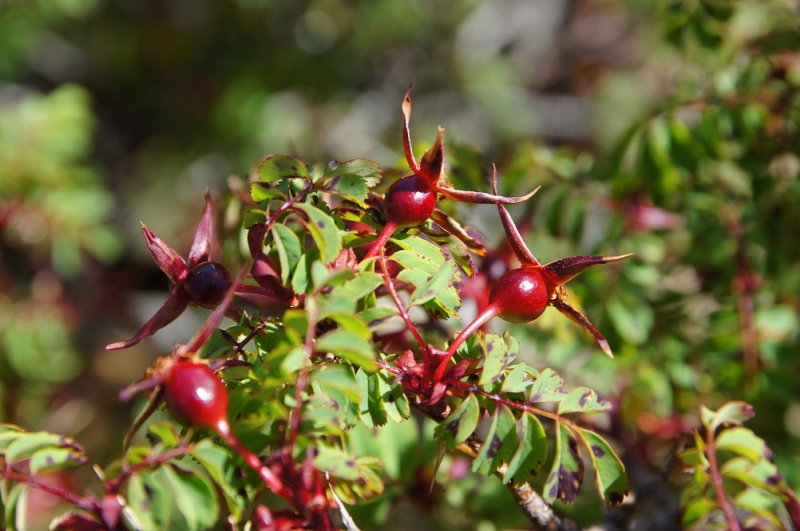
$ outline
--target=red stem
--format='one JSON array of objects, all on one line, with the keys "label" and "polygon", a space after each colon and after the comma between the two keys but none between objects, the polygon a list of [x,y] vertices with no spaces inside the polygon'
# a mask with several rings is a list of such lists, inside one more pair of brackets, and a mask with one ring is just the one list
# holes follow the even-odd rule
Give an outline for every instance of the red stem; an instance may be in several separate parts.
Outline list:
[{"label": "red stem", "polygon": [[443,378],[450,360],[454,355],[457,350],[466,339],[492,318],[500,312],[500,307],[496,304],[490,304],[465,328],[461,332],[450,345],[445,356],[437,368],[433,382],[440,382]]},{"label": "red stem", "polygon": [[783,502],[792,523],[796,529],[800,529],[800,504],[791,487],[787,485],[787,487],[783,492],[786,498]]},{"label": "red stem", "polygon": [[25,484],[32,488],[35,488],[42,491],[60,498],[69,503],[77,508],[92,512],[98,511],[99,507],[96,501],[90,496],[80,497],[73,493],[54,486],[41,483],[31,476],[19,474],[7,469],[0,471],[0,476],[10,480]]},{"label": "red stem", "polygon": [[377,256],[388,240],[397,228],[397,223],[390,221],[388,221],[377,238],[373,245],[363,259],[364,260]]},{"label": "red stem", "polygon": [[707,446],[706,453],[709,463],[710,478],[716,495],[717,501],[725,516],[728,522],[728,531],[740,531],[741,527],[736,517],[734,508],[730,502],[724,490],[723,481],[717,462],[715,445],[714,430],[707,430],[706,435],[706,442]]},{"label": "red stem", "polygon": [[224,441],[243,458],[246,463],[259,475],[270,490],[277,495],[282,497],[293,506],[296,506],[295,501],[282,482],[272,471],[269,467],[265,466],[257,456],[243,445],[233,434],[228,423],[224,422],[218,426],[217,431]]}]

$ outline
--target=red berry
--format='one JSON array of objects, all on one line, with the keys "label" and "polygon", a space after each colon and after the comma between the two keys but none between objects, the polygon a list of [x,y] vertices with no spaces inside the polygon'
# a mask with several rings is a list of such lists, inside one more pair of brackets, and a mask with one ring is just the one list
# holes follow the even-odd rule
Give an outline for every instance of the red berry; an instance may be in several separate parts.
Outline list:
[{"label": "red berry", "polygon": [[542,272],[540,268],[518,268],[510,271],[501,276],[494,284],[489,295],[489,304],[495,306],[498,310],[497,316],[507,321],[515,323],[525,323],[537,319],[544,311],[548,305],[555,287]]},{"label": "red berry", "polygon": [[213,429],[217,431],[228,431],[227,409],[228,405],[228,396],[225,387],[220,379],[207,365],[196,363],[186,360],[182,360],[174,363],[169,369],[164,382],[165,388],[165,398],[168,409],[178,420],[187,425],[200,428]]},{"label": "red berry", "polygon": [[224,297],[230,286],[231,278],[229,273],[224,266],[215,262],[205,262],[196,266],[190,271],[184,284],[184,288],[192,303],[202,307],[212,309],[216,307]]},{"label": "red berry", "polygon": [[394,182],[387,191],[384,201],[384,207],[388,221],[394,223],[398,228],[418,226],[423,223],[431,216],[436,204],[436,192],[425,179],[417,175],[411,175]]}]

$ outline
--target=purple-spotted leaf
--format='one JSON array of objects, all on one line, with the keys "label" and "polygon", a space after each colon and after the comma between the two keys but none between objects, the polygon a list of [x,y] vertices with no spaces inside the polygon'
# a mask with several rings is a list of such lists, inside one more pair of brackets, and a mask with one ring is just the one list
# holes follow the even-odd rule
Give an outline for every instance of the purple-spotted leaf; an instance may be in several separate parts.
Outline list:
[{"label": "purple-spotted leaf", "polygon": [[506,368],[515,358],[519,351],[519,343],[507,333],[503,338],[494,334],[486,334],[484,337],[484,343],[485,355],[478,385],[488,385],[498,380],[503,374]]},{"label": "purple-spotted leaf", "polygon": [[299,237],[289,228],[285,225],[278,223],[272,225],[270,229],[272,236],[273,245],[277,253],[280,266],[280,272],[281,280],[285,286],[288,282],[290,277],[301,257],[303,253],[302,244]]},{"label": "purple-spotted leaf", "polygon": [[609,401],[598,399],[597,393],[592,389],[585,387],[578,387],[565,396],[559,404],[558,413],[562,414],[574,412],[593,413],[607,411],[611,409],[612,405]]},{"label": "purple-spotted leaf", "polygon": [[628,491],[628,480],[624,465],[609,444],[595,432],[585,429],[578,429],[578,433],[582,439],[588,451],[593,466],[595,483],[598,491],[606,504],[612,507],[621,504]]},{"label": "purple-spotted leaf", "polygon": [[325,263],[329,264],[337,258],[342,249],[341,235],[335,223],[331,217],[318,208],[306,203],[297,203],[293,207],[310,234],[320,251],[320,255]]},{"label": "purple-spotted leaf", "polygon": [[87,456],[81,451],[71,447],[48,447],[33,454],[29,462],[29,469],[31,474],[35,475],[41,472],[47,471],[58,470],[85,464],[88,460]]},{"label": "purple-spotted leaf", "polygon": [[131,529],[168,529],[170,525],[170,516],[174,509],[170,501],[172,497],[168,486],[164,484],[163,474],[154,474],[149,470],[145,469],[132,474],[127,483],[127,493],[126,498],[130,511],[123,512],[123,516],[132,524]]},{"label": "purple-spotted leaf", "polygon": [[504,484],[513,479],[515,484],[522,484],[533,478],[543,466],[547,456],[547,442],[545,433],[540,421],[536,416],[524,413],[519,422],[519,430],[522,435],[518,447],[509,461],[502,480]]},{"label": "purple-spotted leaf", "polygon": [[558,401],[564,398],[567,394],[564,390],[564,380],[560,375],[551,369],[547,368],[539,373],[530,389],[527,402],[532,403],[554,401]]},{"label": "purple-spotted leaf", "polygon": [[477,426],[480,414],[480,410],[477,398],[474,394],[470,394],[448,418],[438,425],[435,429],[435,434],[438,440],[444,443],[449,451],[454,450],[459,444],[463,442],[473,433]]},{"label": "purple-spotted leaf", "polygon": [[777,469],[774,463],[764,460],[754,462],[744,457],[735,457],[728,460],[720,467],[720,471],[725,478],[737,480],[747,485],[763,490],[772,492],[778,495],[787,486],[786,481]]},{"label": "purple-spotted leaf", "polygon": [[522,363],[514,366],[505,378],[504,378],[500,392],[501,394],[512,393],[519,393],[524,392],[534,384],[535,376],[532,369]]},{"label": "purple-spotted leaf", "polygon": [[560,422],[556,422],[556,437],[555,455],[552,467],[544,486],[543,497],[547,502],[551,504],[558,500],[565,504],[569,504],[575,501],[579,493],[584,474],[584,463],[580,455],[578,442],[572,430]]},{"label": "purple-spotted leaf", "polygon": [[431,219],[448,232],[454,236],[459,240],[473,253],[483,257],[487,255],[487,252],[483,242],[474,230],[464,227],[451,217],[439,209],[435,209],[431,215]]},{"label": "purple-spotted leaf", "polygon": [[[406,233],[400,233],[393,236],[389,241],[395,244],[403,250],[393,254],[391,258],[395,258],[400,262],[413,260],[413,255],[423,258],[425,262],[431,264],[421,268],[430,274],[434,274],[437,268],[443,265],[448,260],[442,248],[418,236]],[[421,267],[418,264],[414,267]]]},{"label": "purple-spotted leaf", "polygon": [[45,432],[20,432],[0,454],[6,463],[14,463],[31,458],[39,452],[46,452],[61,448],[72,451],[76,459],[85,459],[84,449],[72,439],[61,435]]},{"label": "purple-spotted leaf", "polygon": [[423,227],[421,228],[428,236],[431,240],[436,242],[461,268],[470,277],[475,274],[476,268],[473,258],[466,244],[452,234],[444,233],[428,230]]},{"label": "purple-spotted leaf", "polygon": [[358,464],[355,457],[341,450],[335,448],[322,446],[318,452],[314,459],[314,467],[321,471],[329,473],[333,476],[350,481],[358,481],[361,477]]},{"label": "purple-spotted leaf", "polygon": [[298,159],[293,157],[282,155],[277,155],[265,158],[258,169],[258,175],[260,180],[266,182],[278,181],[288,178],[297,177],[305,179],[310,179],[310,174],[308,168],[305,163]]},{"label": "purple-spotted leaf", "polygon": [[756,434],[747,428],[736,426],[723,431],[716,437],[716,444],[717,450],[726,450],[740,455],[754,462],[764,459],[771,459],[772,453],[767,447],[764,440],[755,435]]},{"label": "purple-spotted leaf", "polygon": [[477,457],[473,460],[472,467],[473,471],[485,476],[494,473],[502,463],[507,462],[512,455],[517,445],[516,419],[510,409],[502,404],[496,411],[488,432],[484,439],[485,441]]},{"label": "purple-spotted leaf", "polygon": [[700,415],[703,425],[710,431],[715,432],[718,427],[724,424],[742,425],[746,421],[752,418],[756,414],[752,405],[742,401],[732,401],[724,404],[716,411],[711,410],[701,405],[700,410]]},{"label": "purple-spotted leaf", "polygon": [[450,286],[456,269],[452,262],[449,261],[444,263],[436,273],[432,275],[429,279],[418,286],[411,294],[408,301],[409,306],[417,304],[423,304],[435,298],[443,291]]},{"label": "purple-spotted leaf", "polygon": [[[281,190],[271,183],[258,181],[251,184],[250,193],[251,197],[256,203],[260,203],[263,201],[271,199],[278,199],[285,200],[286,196]],[[249,226],[246,223],[245,226]]]}]

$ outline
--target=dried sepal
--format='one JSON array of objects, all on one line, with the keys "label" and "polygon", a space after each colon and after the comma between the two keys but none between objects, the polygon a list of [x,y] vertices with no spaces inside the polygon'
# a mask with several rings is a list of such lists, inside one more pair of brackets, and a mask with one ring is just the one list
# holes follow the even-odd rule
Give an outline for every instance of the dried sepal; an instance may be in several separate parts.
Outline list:
[{"label": "dried sepal", "polygon": [[590,267],[616,261],[622,260],[633,255],[633,253],[629,253],[623,255],[607,257],[603,256],[576,256],[564,258],[548,263],[543,268],[548,277],[557,285],[562,285]]},{"label": "dried sepal", "polygon": [[200,263],[210,261],[211,249],[215,235],[213,228],[212,206],[210,194],[207,190],[205,197],[205,206],[196,230],[192,245],[188,257],[188,263],[190,268]]},{"label": "dried sepal", "polygon": [[157,236],[142,223],[142,230],[146,240],[146,243],[156,263],[163,272],[176,284],[184,280],[189,271],[186,263],[178,253]]},{"label": "dried sepal", "polygon": [[106,350],[116,350],[128,348],[139,343],[145,338],[150,336],[179,317],[189,304],[189,300],[188,296],[183,289],[173,289],[168,298],[155,314],[154,314],[130,340],[110,344],[106,346]]},{"label": "dried sepal", "polygon": [[[526,245],[516,225],[508,212],[502,204],[498,204],[498,211],[509,242],[515,254],[523,265],[534,266],[540,266],[540,263]],[[493,163],[492,186],[493,192],[497,195],[497,172],[496,167]],[[534,192],[538,191],[540,187],[537,187]]]},{"label": "dried sepal", "polygon": [[564,296],[558,294],[551,300],[551,304],[564,315],[580,326],[590,334],[591,334],[604,353],[613,359],[614,356],[607,341],[604,337],[585,316],[569,304]]}]

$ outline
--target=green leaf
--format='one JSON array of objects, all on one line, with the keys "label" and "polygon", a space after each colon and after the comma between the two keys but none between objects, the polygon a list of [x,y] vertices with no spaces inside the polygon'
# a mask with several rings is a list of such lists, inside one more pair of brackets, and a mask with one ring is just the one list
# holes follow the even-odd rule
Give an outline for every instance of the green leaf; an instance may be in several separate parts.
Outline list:
[{"label": "green leaf", "polygon": [[377,376],[379,387],[379,391],[387,416],[395,422],[400,423],[409,418],[411,413],[408,399],[403,391],[402,386],[395,375],[385,371],[379,371]]},{"label": "green leaf", "polygon": [[474,394],[470,394],[449,417],[437,425],[434,432],[438,440],[444,443],[449,451],[454,450],[458,445],[466,440],[475,430],[477,426],[480,414],[480,410],[477,398]]},{"label": "green leaf", "polygon": [[30,472],[33,475],[44,471],[64,469],[68,467],[83,465],[88,461],[86,455],[70,447],[63,448],[51,447],[36,452],[31,458],[29,462]]},{"label": "green leaf", "polygon": [[782,491],[787,487],[786,481],[780,473],[774,463],[764,459],[754,462],[744,457],[734,457],[726,461],[719,469],[724,477],[737,480],[747,485],[781,495]]},{"label": "green leaf", "polygon": [[279,258],[281,279],[284,284],[287,284],[291,274],[297,265],[303,253],[302,243],[296,234],[285,225],[275,223],[270,229],[273,236],[273,243]]},{"label": "green leaf", "polygon": [[180,435],[176,429],[174,423],[165,420],[150,424],[147,429],[149,433],[156,437],[161,441],[166,449],[175,448],[181,443]]},{"label": "green leaf", "polygon": [[596,392],[592,389],[585,387],[578,387],[572,391],[559,403],[558,412],[560,414],[575,412],[582,412],[586,413],[593,412],[601,412],[611,410],[612,404],[606,400],[599,400]]},{"label": "green leaf", "polygon": [[611,507],[621,504],[628,491],[628,481],[624,465],[608,443],[596,433],[590,430],[579,428],[578,433],[581,437],[588,451],[594,470],[595,483],[602,499]]},{"label": "green leaf", "polygon": [[428,280],[417,287],[412,293],[409,298],[408,305],[422,304],[431,300],[436,297],[450,285],[455,271],[455,266],[450,262],[445,262],[437,272]]},{"label": "green leaf", "polygon": [[252,199],[257,203],[270,199],[281,199],[285,200],[285,194],[280,190],[278,188],[267,182],[255,182],[251,184],[250,193]]},{"label": "green leaf", "polygon": [[294,177],[298,177],[303,179],[310,180],[310,175],[307,166],[300,160],[293,157],[282,155],[267,157],[258,168],[258,175],[260,180],[264,182],[269,182],[281,180]]},{"label": "green leaf", "polygon": [[319,385],[326,390],[333,389],[339,391],[349,400],[358,403],[362,398],[359,385],[356,379],[354,371],[351,367],[340,364],[327,364],[310,373],[310,381]]},{"label": "green leaf", "polygon": [[172,492],[172,497],[191,531],[211,528],[217,521],[219,517],[219,506],[215,490],[204,477],[183,471],[172,466],[164,466],[160,469],[165,476]]},{"label": "green leaf", "polygon": [[361,399],[360,406],[360,416],[365,425],[371,429],[377,426],[383,426],[387,421],[387,416],[380,391],[380,386],[377,374],[369,374],[363,370],[359,370],[356,374],[356,382],[358,382]]},{"label": "green leaf", "polygon": [[[169,529],[171,512],[169,502],[172,498],[172,494],[166,486],[148,471],[143,470],[131,475],[127,483],[127,494],[126,499],[136,518],[141,529]],[[130,526],[136,530],[138,526]]]},{"label": "green leaf", "polygon": [[375,353],[371,344],[358,335],[342,329],[337,329],[327,333],[318,339],[316,343],[316,350],[324,352],[330,352],[351,362],[370,372],[374,372],[378,369],[375,359]]},{"label": "green leaf", "polygon": [[716,444],[717,450],[725,450],[733,452],[754,461],[771,458],[771,452],[767,447],[764,440],[755,435],[755,433],[748,429],[743,427],[732,427],[721,432],[716,439]]},{"label": "green leaf", "polygon": [[[4,513],[5,523],[8,527],[8,531],[24,531],[28,529],[27,520],[28,507],[27,502],[29,491],[28,486],[24,484],[18,483],[12,486],[8,492],[8,495],[3,497]],[[6,489],[2,489],[4,494]]]},{"label": "green leaf", "polygon": [[399,314],[397,309],[387,306],[380,306],[378,307],[370,308],[359,313],[359,314],[369,325],[371,332],[383,325],[390,318]]},{"label": "green leaf", "polygon": [[716,412],[700,405],[700,415],[703,425],[710,431],[715,432],[718,427],[724,424],[740,425],[754,416],[755,411],[752,405],[742,401],[733,401],[723,404]]},{"label": "green leaf", "polygon": [[519,421],[519,429],[522,434],[520,444],[509,461],[502,480],[504,484],[513,479],[516,484],[521,484],[530,480],[543,466],[547,456],[547,442],[545,433],[540,421],[536,416],[529,414],[524,414]]},{"label": "green leaf", "polygon": [[473,471],[485,476],[492,474],[503,463],[509,460],[513,453],[517,444],[516,419],[510,409],[502,404],[496,411],[480,452],[473,462],[472,467]]},{"label": "green leaf", "polygon": [[[486,334],[484,337],[484,345],[485,355],[478,385],[487,385],[496,381],[503,375],[506,368],[510,362],[514,360],[519,351],[519,343],[510,334],[506,333],[503,338],[494,334]],[[507,341],[511,342],[511,346],[516,348],[509,348]]]},{"label": "green leaf", "polygon": [[326,170],[325,177],[330,178],[343,175],[351,175],[359,177],[365,184],[369,188],[374,188],[380,181],[382,177],[382,170],[380,165],[376,162],[366,159],[359,158],[343,162],[332,161]]},{"label": "green leaf", "polygon": [[685,505],[682,521],[684,528],[686,528],[695,523],[704,519],[713,511],[717,508],[717,503],[706,498],[697,498],[699,499],[694,499]]},{"label": "green leaf", "polygon": [[2,455],[10,444],[15,440],[26,435],[28,433],[20,427],[10,424],[0,424],[0,455]]},{"label": "green leaf", "polygon": [[547,502],[551,504],[558,500],[565,504],[569,504],[575,501],[579,493],[584,473],[584,464],[579,451],[578,442],[571,430],[560,422],[556,422],[556,436],[555,456],[552,467],[544,486],[543,497]]},{"label": "green leaf", "polygon": [[377,288],[383,284],[383,278],[378,274],[371,272],[359,272],[353,278],[334,288],[329,295],[332,297],[340,297],[348,299],[355,302],[374,292]]},{"label": "green leaf", "polygon": [[562,399],[566,394],[563,389],[565,384],[563,378],[557,373],[551,369],[547,368],[540,372],[530,389],[528,397],[528,403],[558,401]]},{"label": "green leaf", "polygon": [[[525,364],[521,363],[514,366],[503,381],[500,392],[500,394],[513,393],[519,393],[524,392],[532,386],[535,381],[536,373]],[[519,348],[517,341],[517,349]]]},{"label": "green leaf", "polygon": [[32,457],[37,452],[49,448],[67,448],[71,449],[78,454],[83,455],[83,450],[74,440],[60,435],[43,432],[34,432],[18,438],[9,445],[5,453],[5,459],[8,463],[12,463]]},{"label": "green leaf", "polygon": [[[419,267],[426,271],[429,275],[434,275],[439,266],[444,264],[447,259],[445,254],[442,248],[418,236],[407,233],[400,232],[394,234],[390,240],[403,250],[391,256],[397,258],[400,263],[407,267]],[[408,266],[403,261],[409,261],[413,262],[415,256],[425,259],[425,264],[430,263],[430,265],[422,266],[414,265],[410,262]]]},{"label": "green leaf", "polygon": [[333,219],[321,210],[307,203],[297,203],[293,207],[309,232],[320,251],[320,255],[326,264],[332,263],[338,256],[342,249],[342,244],[340,232]]},{"label": "green leaf", "polygon": [[319,448],[319,452],[314,459],[314,467],[321,471],[343,479],[356,482],[361,479],[361,473],[355,457],[338,449],[324,446]]},{"label": "green leaf", "polygon": [[438,243],[441,248],[457,263],[468,276],[472,277],[475,273],[476,267],[472,256],[466,244],[458,238],[450,234],[440,235],[442,234],[432,234],[428,233],[428,237],[432,240]]},{"label": "green leaf", "polygon": [[432,276],[436,274],[444,263],[444,258],[442,254],[442,260],[438,263],[430,258],[431,255],[423,256],[411,251],[401,250],[391,255],[390,259],[398,263],[406,269],[418,269],[425,272],[428,276]]},{"label": "green leaf", "polygon": [[238,521],[247,502],[239,493],[233,483],[235,477],[239,472],[229,452],[224,448],[214,443],[209,439],[203,439],[192,447],[190,454],[205,470],[213,481],[217,484],[226,500],[228,510]]}]

